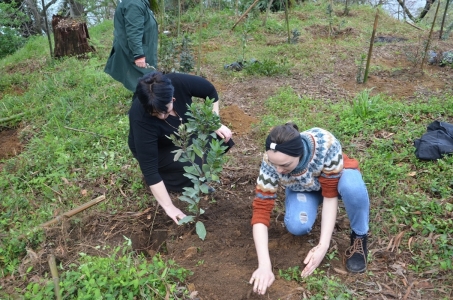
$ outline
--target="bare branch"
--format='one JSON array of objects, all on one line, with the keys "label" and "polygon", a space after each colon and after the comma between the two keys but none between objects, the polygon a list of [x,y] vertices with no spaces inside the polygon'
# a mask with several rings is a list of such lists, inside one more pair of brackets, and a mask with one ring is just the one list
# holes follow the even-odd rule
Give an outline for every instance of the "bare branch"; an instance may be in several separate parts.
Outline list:
[{"label": "bare branch", "polygon": [[400,5],[406,14],[409,18],[410,19],[414,22],[417,22],[418,21],[411,13],[406,6],[404,0],[397,0]]}]

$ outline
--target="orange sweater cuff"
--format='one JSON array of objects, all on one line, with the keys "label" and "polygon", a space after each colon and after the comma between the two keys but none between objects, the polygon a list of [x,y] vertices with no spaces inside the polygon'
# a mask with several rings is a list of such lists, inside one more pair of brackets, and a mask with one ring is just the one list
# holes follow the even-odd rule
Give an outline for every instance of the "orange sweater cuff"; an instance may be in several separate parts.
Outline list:
[{"label": "orange sweater cuff", "polygon": [[274,206],[275,200],[264,200],[257,198],[255,198],[252,205],[253,209],[253,213],[251,223],[253,225],[257,223],[261,223],[269,227],[270,225],[271,212],[272,212]]}]

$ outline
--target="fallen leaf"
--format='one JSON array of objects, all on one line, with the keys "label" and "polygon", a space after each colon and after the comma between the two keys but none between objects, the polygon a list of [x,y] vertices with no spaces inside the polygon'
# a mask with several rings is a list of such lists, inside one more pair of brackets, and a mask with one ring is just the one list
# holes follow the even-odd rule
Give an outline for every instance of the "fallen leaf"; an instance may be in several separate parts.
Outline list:
[{"label": "fallen leaf", "polygon": [[430,282],[426,281],[420,281],[422,282],[418,282],[416,286],[420,288],[427,289],[431,289],[435,287]]},{"label": "fallen leaf", "polygon": [[195,292],[195,285],[193,283],[189,283],[187,286],[189,291],[192,293],[193,292]]},{"label": "fallen leaf", "polygon": [[338,273],[343,275],[347,275],[348,273],[348,272],[338,268],[334,267],[334,269],[333,267],[334,271]]}]

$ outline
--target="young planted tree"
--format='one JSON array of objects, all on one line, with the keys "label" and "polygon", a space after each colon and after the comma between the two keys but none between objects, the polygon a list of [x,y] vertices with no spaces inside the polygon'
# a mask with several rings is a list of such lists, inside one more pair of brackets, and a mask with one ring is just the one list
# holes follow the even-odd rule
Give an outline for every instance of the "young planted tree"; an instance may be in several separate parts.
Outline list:
[{"label": "young planted tree", "polygon": [[[213,100],[208,99],[204,102],[200,103],[193,103],[186,114],[188,117],[188,122],[179,126],[177,134],[173,134],[169,136],[173,143],[181,149],[173,151],[175,154],[174,161],[189,162],[189,165],[184,167],[185,175],[193,182],[193,187],[186,187],[179,199],[188,203],[188,211],[192,214],[180,220],[180,224],[183,224],[195,222],[196,231],[199,237],[204,241],[206,234],[206,230],[204,225],[198,218],[205,212],[200,206],[201,195],[209,193],[209,183],[219,181],[219,175],[223,168],[224,159],[223,155],[228,146],[222,146],[222,141],[217,140],[214,131],[221,127],[220,118],[212,109]],[[201,164],[196,163],[201,160]]]}]

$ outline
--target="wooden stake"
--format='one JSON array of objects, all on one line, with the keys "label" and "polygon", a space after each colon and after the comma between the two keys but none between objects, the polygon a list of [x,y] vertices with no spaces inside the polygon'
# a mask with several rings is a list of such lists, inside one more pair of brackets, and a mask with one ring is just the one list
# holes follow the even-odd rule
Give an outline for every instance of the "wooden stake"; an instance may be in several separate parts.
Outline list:
[{"label": "wooden stake", "polygon": [[291,42],[290,30],[289,25],[289,21],[288,4],[288,0],[285,0],[285,17],[287,28],[288,40],[288,44],[292,43]]},{"label": "wooden stake", "polygon": [[268,16],[270,12],[271,7],[273,3],[273,0],[269,0],[268,5],[266,10],[266,14],[262,24],[262,26],[265,26],[267,21]]},{"label": "wooden stake", "polygon": [[449,3],[453,0],[447,0],[446,5],[443,16],[442,20],[441,25],[439,36],[440,41],[442,38],[444,25],[448,9],[449,5]]},{"label": "wooden stake", "polygon": [[[83,211],[96,204],[100,203],[100,202],[105,200],[105,195],[102,195],[78,207],[60,215],[55,218],[32,229],[32,233],[39,229],[47,227],[56,223],[64,219],[67,219]],[[18,238],[19,240],[25,238],[25,235],[20,235]]]},{"label": "wooden stake", "polygon": [[233,26],[231,30],[235,30],[234,29],[236,26],[248,13],[259,1],[260,0],[255,0],[254,2],[244,13],[236,22]]},{"label": "wooden stake", "polygon": [[437,16],[439,10],[440,4],[440,2],[442,1],[438,0],[438,3],[433,21],[430,31],[428,39],[423,57],[421,64],[421,71],[423,75],[423,71],[424,63],[426,59],[427,53],[429,49],[431,39],[433,31],[433,30]]},{"label": "wooden stake", "polygon": [[371,37],[369,50],[367,60],[364,77],[363,82],[364,83],[366,83],[368,75],[370,62],[371,58],[374,41],[376,31],[378,22],[379,13],[379,9],[377,9],[376,13],[375,18],[372,35]]},{"label": "wooden stake", "polygon": [[54,285],[54,290],[55,296],[57,300],[61,300],[62,298],[60,294],[59,279],[58,272],[56,264],[55,256],[52,253],[49,257],[48,262],[51,272]]}]

